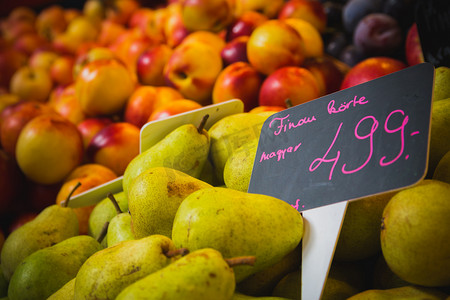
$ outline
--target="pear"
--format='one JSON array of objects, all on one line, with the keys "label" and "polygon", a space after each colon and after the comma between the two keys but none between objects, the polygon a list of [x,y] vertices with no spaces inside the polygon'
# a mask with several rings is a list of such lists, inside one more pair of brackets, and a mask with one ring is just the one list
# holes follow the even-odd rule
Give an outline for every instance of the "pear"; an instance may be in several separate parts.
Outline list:
[{"label": "pear", "polygon": [[150,148],[139,154],[128,164],[123,176],[123,191],[127,194],[132,181],[140,174],[147,169],[154,167],[166,167],[175,169],[197,178],[200,176],[208,156],[210,147],[210,138],[208,132],[203,128],[208,118],[206,114],[197,128],[192,124],[185,124],[178,127],[169,133],[161,140]]},{"label": "pear", "polygon": [[208,248],[204,248],[190,253],[169,265],[147,276],[124,289],[118,296],[116,300],[131,299],[205,299],[230,300],[235,290],[235,279],[232,265],[229,261],[225,260],[220,252],[214,249]]},{"label": "pear", "polygon": [[77,185],[68,196],[65,205],[54,204],[47,207],[38,214],[36,218],[15,230],[6,238],[1,251],[1,266],[4,277],[9,281],[15,270],[22,260],[36,251],[51,246],[71,237],[75,236],[79,234],[79,225],[77,216],[73,209],[67,206],[71,195],[79,185]]},{"label": "pear", "polygon": [[266,296],[256,297],[247,295],[237,292],[235,292],[232,297],[231,300],[250,300],[254,299],[265,300],[291,300],[288,298],[271,296]]},{"label": "pear", "polygon": [[118,203],[112,193],[108,193],[108,197],[113,204],[118,214],[112,218],[109,223],[106,237],[107,241],[107,246],[110,247],[115,245],[123,241],[135,239],[131,226],[131,216],[128,211],[123,213]]},{"label": "pear", "polygon": [[262,115],[245,112],[227,116],[221,119],[212,125],[208,131],[211,139],[210,159],[216,172],[217,178],[222,182],[224,182],[224,178],[223,174],[225,165],[230,155],[238,148],[244,144],[252,140],[258,140],[259,138],[262,126],[267,117]]},{"label": "pear", "polygon": [[400,287],[404,286],[408,286],[411,284],[397,276],[389,267],[384,259],[383,255],[380,255],[377,260],[374,268],[373,275],[373,283],[372,285],[374,289],[388,289]]},{"label": "pear", "polygon": [[228,158],[224,167],[223,176],[226,187],[247,193],[250,182],[254,161],[256,155],[258,142],[257,140],[253,140],[243,145],[234,151]]},{"label": "pear", "polygon": [[434,86],[433,93],[434,91],[434,101],[438,101],[444,99],[450,98],[450,68],[446,66],[440,66],[435,69]]},{"label": "pear", "polygon": [[334,258],[339,261],[354,261],[364,259],[380,253],[381,249],[379,235],[380,237],[380,228],[381,216],[384,208],[395,193],[390,192],[361,199],[349,202],[342,226],[337,244],[335,249]]},{"label": "pear", "polygon": [[115,299],[118,294],[126,287],[137,280],[166,266],[178,258],[178,253],[184,253],[185,249],[177,250],[170,239],[161,235],[153,235],[141,239],[124,241],[114,246],[103,249],[97,252],[87,259],[80,269],[76,276],[75,286],[74,299]]},{"label": "pear", "polygon": [[398,299],[405,300],[409,299],[414,300],[424,299],[431,300],[441,300],[448,299],[448,295],[445,294],[435,289],[431,288],[415,286],[406,286],[402,287],[394,288],[384,290],[380,290],[374,289],[364,291],[356,294],[346,300],[365,300],[369,299],[380,300],[389,300]]},{"label": "pear", "polygon": [[73,299],[74,295],[75,279],[77,278],[75,277],[72,279],[64,285],[58,290],[49,297],[48,296],[47,300],[62,300]]},{"label": "pear", "polygon": [[0,271],[0,297],[4,297],[7,296],[8,284],[9,284],[4,275]]},{"label": "pear", "polygon": [[397,193],[389,202],[383,211],[381,229],[381,246],[383,255],[389,268],[402,279],[410,283],[429,287],[450,285],[450,262],[449,258],[450,248],[450,184],[436,180],[425,180],[420,183]]},{"label": "pear", "polygon": [[278,282],[274,289],[272,293],[272,296],[283,297],[294,300],[301,300],[301,269],[298,269],[287,274]]},{"label": "pear", "polygon": [[75,277],[82,264],[94,253],[103,248],[97,240],[87,235],[79,235],[67,239],[47,248],[41,249],[33,253],[24,259],[16,269],[11,278],[8,289],[8,297],[13,300],[16,299],[25,299],[29,300],[38,299],[45,299],[54,293],[69,281]]},{"label": "pear", "polygon": [[442,158],[439,162],[435,169],[433,174],[432,179],[434,179],[450,183],[450,149]]},{"label": "pear", "polygon": [[220,187],[212,187],[199,190],[186,197],[179,207],[173,223],[172,239],[176,247],[185,248],[194,251],[203,248],[213,248],[218,250],[226,257],[233,257],[250,255],[257,257],[254,266],[236,266],[234,270],[237,284],[251,275],[279,261],[286,255],[297,247],[303,236],[303,220],[301,214],[286,202],[271,196],[247,193]]},{"label": "pear", "polygon": [[433,174],[434,171],[438,163],[442,158],[450,149],[450,98],[446,98],[446,99],[433,102],[430,136],[429,161],[429,164],[428,168],[429,174]]},{"label": "pear", "polygon": [[174,217],[181,202],[190,194],[200,189],[212,187],[211,185],[177,170],[165,167],[155,167],[147,170],[140,174],[132,183],[129,188],[128,196],[129,202],[129,208],[132,220],[132,229],[136,238],[140,238],[154,234],[160,234],[171,238]]},{"label": "pear", "polygon": [[[117,210],[109,198],[110,197],[106,197],[95,205],[89,217],[88,226],[88,235],[97,238],[102,230],[102,228],[106,222],[110,222],[113,217],[117,215]],[[124,192],[123,191],[115,193],[113,195],[119,206],[121,211],[128,211],[128,200]],[[102,243],[103,247],[107,247],[107,239],[103,239]]]}]

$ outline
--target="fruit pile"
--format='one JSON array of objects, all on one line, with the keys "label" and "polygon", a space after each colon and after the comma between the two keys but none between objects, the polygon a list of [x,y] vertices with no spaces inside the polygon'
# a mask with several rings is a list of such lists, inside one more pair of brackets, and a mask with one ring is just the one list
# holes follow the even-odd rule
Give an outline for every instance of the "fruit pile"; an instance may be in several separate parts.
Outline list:
[{"label": "fruit pile", "polygon": [[[303,216],[285,202],[272,197],[247,193],[260,129],[267,117],[273,113],[405,68],[424,61],[412,16],[414,1],[214,0],[187,0],[171,1],[156,7],[145,6],[136,0],[86,0],[80,10],[53,5],[38,11],[25,7],[17,7],[0,21],[0,171],[1,258],[0,295],[13,299],[144,299],[160,299],[164,293],[171,299],[247,299],[272,296],[281,299],[300,299],[301,242],[303,235]],[[402,191],[364,199],[349,204],[322,299],[366,299],[370,294],[411,296],[444,299],[449,292],[450,188],[450,83],[448,66],[441,66],[435,72],[429,167],[425,181]],[[152,147],[139,154],[140,129],[147,123],[232,99],[241,99],[245,112],[229,115],[210,125],[207,115],[195,124],[180,125]],[[123,192],[107,195],[96,205],[74,208],[66,207],[71,197],[123,176]]]}]

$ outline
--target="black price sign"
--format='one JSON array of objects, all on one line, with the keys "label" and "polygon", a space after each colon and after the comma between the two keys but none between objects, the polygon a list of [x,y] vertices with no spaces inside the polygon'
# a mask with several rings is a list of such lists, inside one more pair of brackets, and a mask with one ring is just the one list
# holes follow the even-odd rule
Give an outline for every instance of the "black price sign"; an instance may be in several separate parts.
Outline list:
[{"label": "black price sign", "polygon": [[427,168],[430,120],[434,74],[434,66],[429,63],[423,63],[317,99],[298,106],[291,107],[268,118],[262,128],[248,192],[264,194],[279,198],[289,203],[300,211],[397,189],[414,184],[423,178]]}]

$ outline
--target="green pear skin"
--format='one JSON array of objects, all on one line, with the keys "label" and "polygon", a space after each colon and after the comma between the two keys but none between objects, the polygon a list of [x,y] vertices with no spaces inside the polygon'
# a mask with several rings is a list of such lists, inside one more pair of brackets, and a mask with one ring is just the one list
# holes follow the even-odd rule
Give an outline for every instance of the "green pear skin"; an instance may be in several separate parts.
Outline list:
[{"label": "green pear skin", "polygon": [[178,127],[168,134],[160,141],[145,151],[137,155],[128,165],[123,176],[123,190],[128,195],[128,190],[131,183],[136,177],[144,171],[152,167],[167,167],[179,170],[191,176],[198,178],[202,171],[209,154],[210,146],[210,138],[208,132],[203,128],[199,134],[197,127],[192,124],[186,124]]},{"label": "green pear skin", "polygon": [[[116,209],[109,198],[106,197],[96,204],[89,216],[88,225],[88,234],[93,237],[97,239],[100,234],[105,223],[111,221],[113,217],[117,215]],[[122,190],[121,192],[115,193],[113,195],[117,202],[122,212],[128,211],[128,200],[124,192]],[[103,247],[107,247],[107,239],[102,239],[101,243]]]},{"label": "green pear skin", "polygon": [[419,300],[423,299],[432,300],[441,300],[448,299],[448,295],[445,294],[435,289],[431,288],[416,286],[406,286],[402,287],[394,288],[382,290],[374,289],[364,291],[356,294],[346,300],[365,300],[369,299],[384,300],[393,300],[397,299],[406,300]]},{"label": "green pear skin", "polygon": [[435,69],[434,88],[434,101],[437,101],[445,99],[450,98],[450,68],[446,66],[440,66]]},{"label": "green pear skin", "polygon": [[22,300],[45,299],[53,294],[65,284],[76,276],[78,271],[83,263],[93,254],[103,248],[97,240],[87,235],[81,235],[72,237],[58,243],[53,246],[38,250],[24,259],[16,269],[9,284],[8,293],[8,297],[12,300]]},{"label": "green pear skin", "polygon": [[297,300],[301,300],[301,269],[298,269],[287,274],[280,280],[274,288],[273,293],[272,291],[272,296],[283,297],[290,299]]},{"label": "green pear skin", "polygon": [[447,183],[450,183],[450,149],[442,158],[439,162],[435,169],[433,174],[432,179],[443,181]]},{"label": "green pear skin", "polygon": [[48,296],[47,300],[62,300],[73,299],[74,297],[75,280],[76,278],[75,277],[72,279],[63,286],[49,297]]},{"label": "green pear skin", "polygon": [[254,140],[246,143],[237,149],[230,155],[225,164],[223,174],[224,182],[227,188],[229,188],[244,192],[247,192],[249,186],[255,158],[257,150],[258,141]]},{"label": "green pear skin", "polygon": [[215,170],[217,177],[220,182],[224,182],[224,176],[223,174],[225,165],[230,155],[238,148],[244,144],[252,140],[258,140],[259,138],[262,126],[267,117],[261,115],[245,112],[227,116],[221,119],[212,125],[208,131],[211,139],[210,159]]},{"label": "green pear skin", "polygon": [[129,240],[134,240],[135,237],[132,231],[131,224],[131,215],[127,212],[123,212],[113,217],[110,222],[108,228],[106,237],[107,243],[107,247],[111,247],[121,242]]},{"label": "green pear skin", "polygon": [[5,278],[9,281],[16,268],[20,263],[25,258],[36,251],[44,248],[49,247],[66,239],[75,236],[79,234],[78,218],[72,208],[62,206],[55,204],[46,208],[39,213],[36,218],[13,231],[6,239],[2,248],[1,255],[1,267]]},{"label": "green pear skin", "polygon": [[165,167],[155,167],[147,170],[140,174],[132,183],[129,188],[128,196],[129,200],[129,208],[132,219],[132,229],[136,238],[140,238],[154,234],[160,234],[171,238],[172,234],[173,220],[180,204],[188,195],[200,189],[212,187],[211,185],[196,178],[177,170]]},{"label": "green pear skin", "polygon": [[243,265],[234,267],[237,283],[251,275],[279,261],[299,244],[303,235],[303,220],[301,214],[286,202],[270,196],[246,193],[226,188],[214,187],[199,190],[186,197],[179,207],[174,220],[172,235],[172,239],[176,246],[186,248],[192,251],[204,248],[214,248],[221,252],[225,257],[256,256],[256,263],[252,266]]},{"label": "green pear skin", "polygon": [[450,149],[450,98],[433,102],[432,110],[431,123],[430,137],[429,158],[429,163],[428,168],[429,174],[433,174],[436,167],[439,162],[442,158]]},{"label": "green pear skin", "polygon": [[237,292],[235,292],[232,297],[231,300],[250,300],[254,299],[263,300],[290,300],[292,299],[282,297],[270,296],[253,296],[247,295]]},{"label": "green pear skin", "polygon": [[169,299],[202,300],[212,299],[221,300],[227,300],[231,299],[235,289],[235,279],[233,270],[224,259],[222,255],[219,251],[213,249],[205,248],[190,253],[164,268],[149,275],[129,286],[118,295],[117,300],[133,299],[137,300],[142,299]]},{"label": "green pear skin", "polygon": [[387,264],[392,271],[402,279],[410,283],[429,287],[444,286],[450,286],[450,261],[449,257],[450,249],[450,184],[435,180],[423,180],[422,182],[399,192],[391,199],[383,211],[381,229],[381,246],[383,255]]},{"label": "green pear skin", "polygon": [[168,265],[177,258],[174,256],[165,256],[170,251],[174,251],[175,247],[172,241],[167,237],[160,235],[153,235],[141,239],[125,241],[113,246],[99,251],[86,260],[80,269],[76,277],[74,299],[115,299],[118,294],[126,287],[132,283]]}]

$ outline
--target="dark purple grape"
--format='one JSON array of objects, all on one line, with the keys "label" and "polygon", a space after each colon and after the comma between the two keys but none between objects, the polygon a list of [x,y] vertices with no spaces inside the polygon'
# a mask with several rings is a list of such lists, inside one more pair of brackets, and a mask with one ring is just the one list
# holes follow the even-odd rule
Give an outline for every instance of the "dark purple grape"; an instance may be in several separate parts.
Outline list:
[{"label": "dark purple grape", "polygon": [[354,32],[353,39],[353,43],[360,51],[369,56],[385,55],[388,56],[396,51],[403,43],[402,31],[397,21],[389,15],[381,13],[374,13],[366,16],[359,22]]},{"label": "dark purple grape", "polygon": [[338,29],[342,28],[342,16],[343,4],[332,1],[327,1],[323,3],[323,7],[327,18],[327,27],[332,28]]},{"label": "dark purple grape", "polygon": [[343,8],[342,15],[342,20],[345,30],[349,33],[353,33],[353,32],[360,20],[370,13],[380,12],[383,4],[382,0],[349,0]]},{"label": "dark purple grape", "polygon": [[336,58],[338,58],[343,50],[349,43],[350,42],[348,38],[344,32],[336,31],[333,35],[327,43],[326,42],[325,52],[330,55]]},{"label": "dark purple grape", "polygon": [[356,45],[350,44],[345,47],[341,53],[340,52],[339,60],[345,63],[351,67],[355,66],[358,63],[364,59],[368,57],[358,49],[358,48],[354,46]]},{"label": "dark purple grape", "polygon": [[414,13],[416,0],[384,0],[384,3],[382,7],[381,12],[389,15],[396,19],[403,31],[410,27],[414,21]]}]

